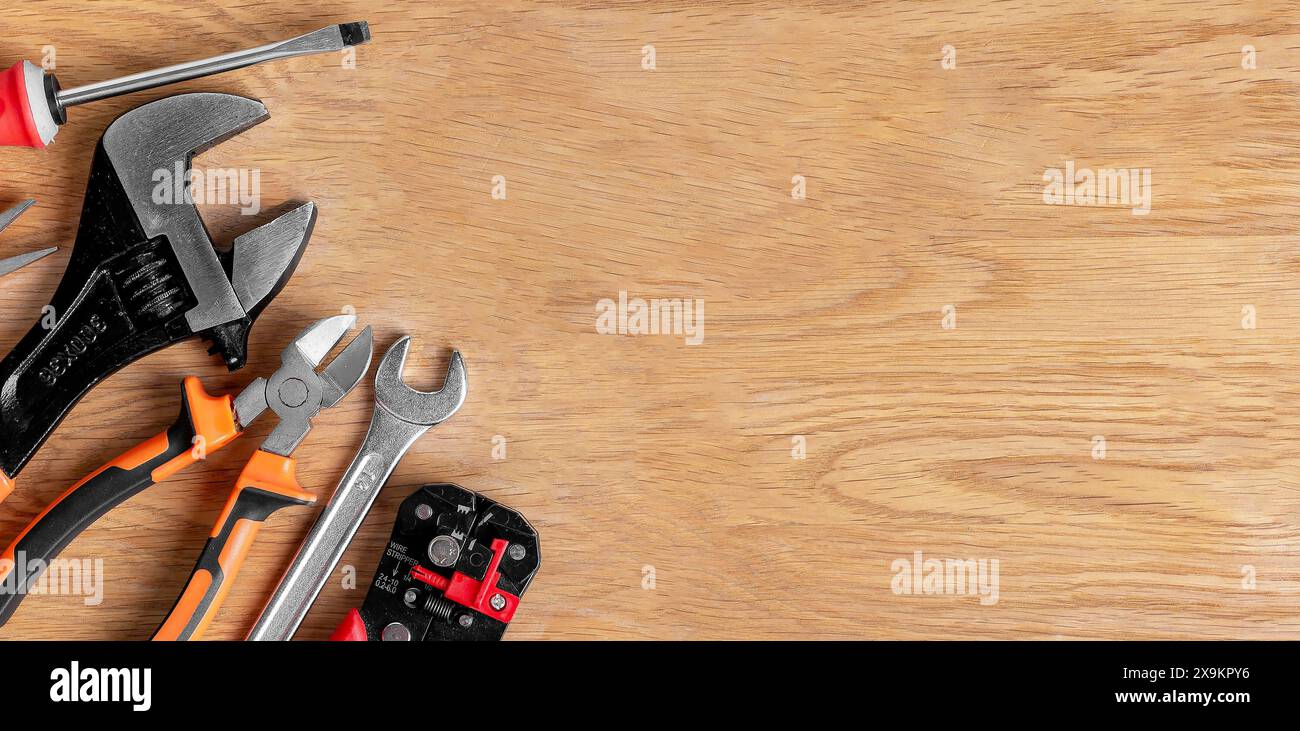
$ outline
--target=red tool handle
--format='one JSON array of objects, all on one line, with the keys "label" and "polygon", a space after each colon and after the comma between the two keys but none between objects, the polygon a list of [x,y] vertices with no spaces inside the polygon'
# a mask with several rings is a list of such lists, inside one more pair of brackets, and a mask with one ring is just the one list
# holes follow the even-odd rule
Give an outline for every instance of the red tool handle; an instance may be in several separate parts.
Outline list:
[{"label": "red tool handle", "polygon": [[46,146],[37,126],[32,104],[47,104],[44,99],[33,100],[29,96],[25,73],[25,62],[19,62],[0,75],[0,146],[21,146],[41,149]]},{"label": "red tool handle", "polygon": [[368,637],[364,622],[358,610],[353,607],[330,636],[330,641],[367,641]]}]

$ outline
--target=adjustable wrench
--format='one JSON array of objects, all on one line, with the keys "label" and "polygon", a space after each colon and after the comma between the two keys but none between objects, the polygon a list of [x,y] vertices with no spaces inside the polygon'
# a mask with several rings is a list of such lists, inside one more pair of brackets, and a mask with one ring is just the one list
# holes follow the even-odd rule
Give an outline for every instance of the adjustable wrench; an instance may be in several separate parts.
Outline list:
[{"label": "adjustable wrench", "polygon": [[[168,97],[128,111],[108,127],[95,152],[75,245],[62,280],[44,316],[0,364],[0,500],[12,487],[12,481],[72,408],[93,386],[128,364],[152,352],[196,335],[208,339],[232,372],[244,365],[251,324],[292,276],[310,238],[316,218],[316,207],[309,202],[236,239],[230,251],[218,253],[188,193],[192,157],[268,119],[267,109],[258,101],[228,94],[204,93]],[[155,196],[159,174],[177,175],[184,194],[177,201]]]},{"label": "adjustable wrench", "polygon": [[375,377],[375,405],[370,426],[363,444],[327,505],[313,526],[290,567],[248,637],[250,641],[282,641],[291,639],[365,518],[379,492],[404,454],[429,428],[451,418],[463,404],[467,393],[467,376],[460,352],[453,353],[444,384],[440,391],[429,393],[416,391],[405,384],[402,376],[411,338],[404,337],[390,348],[380,363]]}]

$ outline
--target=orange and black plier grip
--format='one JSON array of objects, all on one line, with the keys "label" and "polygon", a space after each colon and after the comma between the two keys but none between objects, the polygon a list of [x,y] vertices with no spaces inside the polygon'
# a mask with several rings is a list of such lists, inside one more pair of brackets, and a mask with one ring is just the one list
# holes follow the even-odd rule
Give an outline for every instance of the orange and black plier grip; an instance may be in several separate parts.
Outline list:
[{"label": "orange and black plier grip", "polygon": [[185,587],[173,608],[153,636],[154,641],[200,640],[229,592],[256,536],[265,520],[281,508],[310,505],[316,501],[315,495],[302,489],[296,479],[296,460],[258,449],[243,469],[218,519]]},{"label": "orange and black plier grip", "polygon": [[[182,387],[182,405],[178,419],[171,427],[114,459],[71,487],[38,514],[0,554],[0,583],[15,590],[0,590],[0,626],[11,617],[27,593],[25,588],[33,584],[48,565],[74,539],[110,510],[131,497],[226,446],[241,434],[230,395],[212,396],[205,391],[197,377],[186,377]],[[4,581],[14,571],[19,571],[18,581]]]}]

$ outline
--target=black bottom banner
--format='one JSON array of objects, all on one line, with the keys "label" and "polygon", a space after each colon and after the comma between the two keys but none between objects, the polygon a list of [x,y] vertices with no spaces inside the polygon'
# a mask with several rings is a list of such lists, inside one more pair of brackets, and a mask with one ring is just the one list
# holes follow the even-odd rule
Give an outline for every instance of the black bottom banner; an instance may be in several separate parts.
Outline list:
[{"label": "black bottom banner", "polygon": [[652,718],[663,712],[720,713],[733,717],[779,710],[816,715],[844,710],[916,717],[975,714],[969,718],[1036,717],[1038,712],[1157,716],[1286,711],[1296,700],[1296,645],[1285,643],[966,643],[962,642],[758,643],[195,643],[188,644],[19,642],[0,645],[8,660],[0,674],[5,700],[56,717],[65,713],[124,714],[137,717],[193,719],[199,714],[247,710],[262,719],[338,719],[352,712],[377,713],[397,721],[464,714],[481,724],[503,715],[516,723],[540,716],[580,717],[625,703]]}]

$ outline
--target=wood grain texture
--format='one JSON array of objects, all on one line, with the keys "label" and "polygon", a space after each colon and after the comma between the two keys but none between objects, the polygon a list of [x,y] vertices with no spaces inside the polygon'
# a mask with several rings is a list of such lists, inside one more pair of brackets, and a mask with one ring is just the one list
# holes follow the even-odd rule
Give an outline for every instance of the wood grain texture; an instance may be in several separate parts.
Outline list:
[{"label": "wood grain texture", "polygon": [[[195,342],[172,348],[124,369],[86,398],[28,467],[0,515],[5,540],[70,482],[171,420],[183,375],[200,374],[209,389],[232,389],[275,367],[279,348],[302,325],[349,305],[376,328],[378,349],[411,332],[415,385],[436,385],[452,346],[465,353],[472,381],[466,408],[417,444],[399,467],[346,558],[361,588],[331,582],[299,637],[321,639],[362,596],[400,501],[422,482],[453,481],[521,510],[542,533],[543,565],[509,638],[1300,638],[1300,343],[1300,269],[1294,221],[1300,190],[1300,22],[1295,2],[1050,3],[518,2],[259,3],[55,2],[8,9],[0,56],[40,60],[42,45],[55,43],[60,80],[70,86],[364,17],[375,34],[349,71],[330,58],[298,59],[181,86],[262,98],[272,120],[201,157],[202,166],[260,168],[264,205],[314,199],[322,209],[314,241],[295,278],[257,325],[248,369],[228,375]],[[223,455],[130,501],[73,544],[65,556],[105,560],[103,605],[64,595],[29,598],[0,638],[144,639],[171,605],[240,466],[269,424]],[[0,149],[0,205],[33,195],[42,203],[0,239],[0,256],[73,240],[92,145],[107,123],[161,91],[80,108],[48,152]],[[273,516],[209,638],[242,638],[309,526],[313,509]],[[1044,205],[1043,172],[1069,161],[1092,168],[1151,168],[1152,209]],[[705,341],[597,334],[596,302],[619,295],[703,299]],[[323,417],[299,453],[302,484],[327,496],[362,439],[372,403],[368,384]],[[891,562],[913,556],[999,560],[1000,598],[895,595]],[[2,282],[0,349],[9,349],[39,314],[68,260],[66,250]],[[204,214],[223,242],[261,222],[216,205]],[[490,196],[495,175],[507,178],[507,200]],[[792,176],[805,176],[807,199],[791,197]],[[957,49],[956,68],[940,66],[943,45]],[[957,328],[941,327],[943,306],[956,307]],[[493,459],[493,436],[507,439],[507,459]],[[796,435],[806,437],[807,459],[791,458]],[[656,69],[642,69],[643,46],[654,45]],[[1245,44],[1256,47],[1256,69],[1241,66]],[[1243,306],[1256,308],[1256,328],[1242,328]],[[1106,438],[1106,458],[1093,458],[1094,436]]]}]

